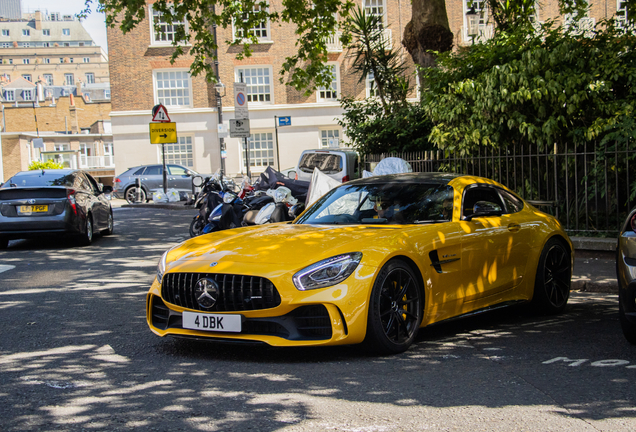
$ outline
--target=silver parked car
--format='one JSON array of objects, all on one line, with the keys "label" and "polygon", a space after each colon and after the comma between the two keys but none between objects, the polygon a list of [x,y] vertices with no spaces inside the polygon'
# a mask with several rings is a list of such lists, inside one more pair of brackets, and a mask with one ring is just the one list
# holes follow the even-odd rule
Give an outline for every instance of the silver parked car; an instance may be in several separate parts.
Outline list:
[{"label": "silver parked car", "polygon": [[[163,166],[159,164],[132,167],[114,179],[114,193],[116,197],[125,199],[129,203],[136,202],[137,188],[136,182],[137,178],[141,178],[141,202],[147,202],[152,196],[152,192],[158,191],[163,189]],[[192,178],[201,175],[191,169],[175,164],[167,164],[167,189],[175,189],[181,192],[192,192]]]},{"label": "silver parked car", "polygon": [[617,256],[616,260],[617,268],[617,277],[619,285],[619,318],[623,333],[627,340],[632,344],[636,344],[636,207],[630,213],[624,223],[618,238]]}]

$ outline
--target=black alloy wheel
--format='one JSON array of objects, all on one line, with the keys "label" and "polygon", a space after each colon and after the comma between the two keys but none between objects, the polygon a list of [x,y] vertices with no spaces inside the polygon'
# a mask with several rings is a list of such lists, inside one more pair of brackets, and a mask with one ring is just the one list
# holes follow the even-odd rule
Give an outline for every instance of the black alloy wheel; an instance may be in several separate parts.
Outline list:
[{"label": "black alloy wheel", "polygon": [[365,343],[375,351],[382,353],[391,354],[399,353],[407,350],[417,335],[423,316],[423,301],[422,290],[412,269],[402,260],[396,259],[387,263],[381,270],[372,289],[368,315],[367,332]]},{"label": "black alloy wheel", "polygon": [[83,246],[88,246],[92,243],[93,237],[93,229],[92,216],[90,213],[86,216],[85,223],[85,232],[81,234],[80,240],[80,244]]},{"label": "black alloy wheel", "polygon": [[[132,186],[125,190],[125,200],[126,200],[128,204],[133,204],[137,203],[136,198],[137,200],[137,188],[136,186]],[[143,203],[146,202],[146,198],[147,198],[145,190],[141,187],[140,194],[140,199],[139,203]]]},{"label": "black alloy wheel", "polygon": [[533,302],[538,311],[545,314],[554,314],[562,312],[566,307],[570,292],[572,271],[572,265],[570,252],[568,247],[561,240],[553,238],[547,242],[541,254],[538,264],[533,297]]},{"label": "black alloy wheel", "polygon": [[114,231],[114,226],[112,209],[111,209],[108,216],[107,223],[107,227],[102,233],[103,237],[104,236],[112,235]]}]

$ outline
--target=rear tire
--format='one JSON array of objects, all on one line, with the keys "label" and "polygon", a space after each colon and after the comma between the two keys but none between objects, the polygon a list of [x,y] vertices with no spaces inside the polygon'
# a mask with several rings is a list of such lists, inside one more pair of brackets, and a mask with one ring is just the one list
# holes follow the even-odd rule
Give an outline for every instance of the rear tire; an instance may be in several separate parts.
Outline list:
[{"label": "rear tire", "polygon": [[546,244],[539,259],[532,302],[535,308],[539,313],[546,314],[557,314],[562,312],[566,307],[570,292],[572,269],[571,257],[569,248],[563,242],[555,238],[551,238]]},{"label": "rear tire", "polygon": [[394,354],[406,351],[416,338],[423,316],[423,298],[422,291],[415,274],[408,264],[401,260],[397,259],[389,262],[382,268],[374,284],[371,294],[368,313],[367,332],[364,343],[374,351],[383,354]]},{"label": "rear tire", "polygon": [[[126,200],[128,204],[133,204],[137,203],[136,200],[137,188],[136,186],[132,186],[125,190],[125,200]],[[139,203],[142,203],[146,202],[147,198],[145,190],[141,187],[141,194]]]},{"label": "rear tire", "polygon": [[189,232],[191,237],[195,237],[201,235],[203,232],[204,224],[200,215],[196,215],[193,219],[190,225]]},{"label": "rear tire", "polygon": [[622,302],[619,298],[619,319],[623,333],[628,342],[636,346],[636,324],[629,322],[625,315],[624,309],[622,305]]},{"label": "rear tire", "polygon": [[7,249],[8,247],[9,240],[6,238],[4,238],[0,237],[0,250]]},{"label": "rear tire", "polygon": [[86,216],[85,223],[85,232],[81,234],[80,240],[79,242],[81,246],[87,246],[91,245],[93,238],[93,227],[92,216],[90,213]]}]

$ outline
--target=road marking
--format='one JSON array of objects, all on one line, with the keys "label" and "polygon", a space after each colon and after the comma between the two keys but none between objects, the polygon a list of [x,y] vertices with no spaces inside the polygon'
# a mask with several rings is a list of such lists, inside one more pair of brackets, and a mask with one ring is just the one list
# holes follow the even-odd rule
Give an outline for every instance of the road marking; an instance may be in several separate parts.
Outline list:
[{"label": "road marking", "polygon": [[10,270],[14,269],[16,267],[12,265],[0,265],[0,273]]},{"label": "road marking", "polygon": [[[605,360],[601,360],[588,363],[590,366],[597,367],[608,367],[625,366],[630,369],[636,369],[636,365],[626,366],[630,364],[630,361],[618,359],[607,359]],[[552,364],[558,362],[570,363],[566,366],[572,367],[580,366],[585,363],[591,361],[588,359],[570,359],[566,357],[557,357],[552,359],[542,362],[542,364]]]}]

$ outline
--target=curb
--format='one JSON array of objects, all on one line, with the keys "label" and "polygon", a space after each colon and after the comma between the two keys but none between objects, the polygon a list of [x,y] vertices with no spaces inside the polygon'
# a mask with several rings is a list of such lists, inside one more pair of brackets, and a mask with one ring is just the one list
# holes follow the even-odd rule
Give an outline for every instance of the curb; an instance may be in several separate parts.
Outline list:
[{"label": "curb", "polygon": [[616,251],[617,243],[617,238],[605,238],[583,237],[575,237],[569,237],[573,244],[575,250],[609,251],[613,252]]},{"label": "curb", "polygon": [[153,208],[157,209],[180,210],[187,210],[189,211],[195,209],[194,205],[190,205],[183,202],[177,202],[175,203],[148,203],[128,204],[124,204],[119,207],[124,208]]}]

